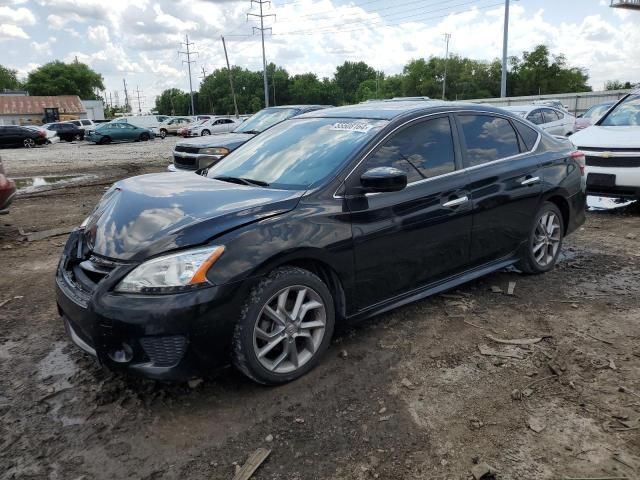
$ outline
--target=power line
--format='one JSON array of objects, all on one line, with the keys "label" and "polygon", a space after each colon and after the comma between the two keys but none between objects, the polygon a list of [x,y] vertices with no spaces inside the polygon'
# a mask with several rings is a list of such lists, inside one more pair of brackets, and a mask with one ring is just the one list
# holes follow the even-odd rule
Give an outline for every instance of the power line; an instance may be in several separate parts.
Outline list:
[{"label": "power line", "polygon": [[[323,27],[318,29],[314,29],[313,33],[330,33],[345,32],[342,27],[350,25],[369,23],[369,26],[390,26],[383,21],[390,18],[388,17],[398,15],[397,14],[385,15],[380,15],[381,19],[376,21],[366,20],[359,20],[341,23],[342,24]],[[397,21],[412,18],[417,18],[423,15],[459,7],[470,5],[487,0],[471,0],[465,2],[436,9],[425,11],[419,14],[412,13],[403,17],[393,18],[392,21],[397,22]],[[273,35],[287,35],[295,33],[305,33],[310,31],[308,29],[284,33],[277,33]],[[445,14],[437,17],[430,17],[433,18],[442,18],[456,13],[454,12],[449,12]],[[493,6],[501,5],[501,3],[481,7],[477,7],[478,9],[489,8]],[[402,24],[407,22],[398,22]]]},{"label": "power line", "polygon": [[188,35],[185,35],[185,42],[180,45],[186,46],[186,52],[179,51],[178,53],[187,56],[187,61],[183,60],[183,65],[185,62],[188,66],[189,83],[190,93],[191,115],[195,115],[194,100],[192,83],[191,64],[196,62],[191,59],[191,55],[195,55],[199,52],[194,52],[190,51],[190,46],[195,45],[189,42]]},{"label": "power line", "polygon": [[[336,33],[345,33],[369,29],[372,27],[390,27],[409,23],[409,21],[400,21],[396,23],[386,23],[382,20],[377,22],[373,22],[365,26],[346,30],[342,29],[334,30],[303,30],[284,33],[273,33],[274,36],[307,35],[312,35]],[[417,21],[435,20],[436,19],[445,18],[451,15],[455,15],[467,12],[468,10],[460,11],[449,12],[445,14],[436,16],[424,17],[422,15],[411,15],[402,19],[413,18]],[[489,5],[476,7],[477,10],[482,10],[502,5],[502,3],[494,3]],[[475,2],[467,2],[467,4],[473,3]],[[343,25],[339,25],[335,27],[340,27]],[[464,4],[460,4],[459,6],[466,5]],[[355,22],[358,23],[365,23],[363,22]]]},{"label": "power line", "polygon": [[253,32],[259,30],[261,34],[262,47],[263,65],[264,92],[265,98],[265,107],[269,107],[269,97],[266,65],[266,59],[264,37],[264,32],[267,30],[272,31],[271,27],[264,28],[264,18],[269,17],[275,17],[275,14],[263,14],[263,5],[267,3],[272,3],[268,0],[251,0],[251,5],[256,2],[259,6],[260,14],[247,13],[247,21],[249,16],[252,16],[260,18],[260,27],[253,27]]}]

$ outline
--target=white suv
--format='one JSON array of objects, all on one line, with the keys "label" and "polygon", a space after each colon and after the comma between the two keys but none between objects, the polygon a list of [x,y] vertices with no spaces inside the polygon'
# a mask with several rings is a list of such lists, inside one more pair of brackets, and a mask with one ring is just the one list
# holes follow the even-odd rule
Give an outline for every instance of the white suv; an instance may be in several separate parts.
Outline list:
[{"label": "white suv", "polygon": [[75,125],[79,128],[83,130],[92,130],[96,127],[93,121],[89,119],[80,119],[78,120],[72,120],[64,122],[62,123],[70,123]]},{"label": "white suv", "polygon": [[578,149],[584,152],[586,157],[587,193],[594,195],[621,198],[640,198],[640,90],[631,93],[622,99],[592,126],[574,134],[570,139]]}]

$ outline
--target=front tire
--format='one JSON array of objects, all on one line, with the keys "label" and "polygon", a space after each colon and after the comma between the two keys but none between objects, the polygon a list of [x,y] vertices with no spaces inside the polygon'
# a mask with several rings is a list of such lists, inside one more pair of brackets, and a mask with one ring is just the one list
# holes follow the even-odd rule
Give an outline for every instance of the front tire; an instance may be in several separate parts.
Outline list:
[{"label": "front tire", "polygon": [[532,274],[538,274],[547,272],[551,270],[555,267],[561,249],[564,236],[564,221],[562,213],[556,205],[550,202],[544,202],[537,214],[524,251],[520,260],[515,266],[525,273]]},{"label": "front tire", "polygon": [[201,136],[209,136],[211,134],[209,130],[204,130],[201,132]]},{"label": "front tire", "polygon": [[167,135],[167,130],[165,129],[161,129],[160,131],[160,135],[161,139],[165,139]]},{"label": "front tire", "polygon": [[140,141],[149,141],[150,137],[148,133],[142,133],[139,138]]},{"label": "front tire", "polygon": [[78,141],[82,140],[82,135],[78,133],[73,136],[73,140]]},{"label": "front tire", "polygon": [[297,379],[315,367],[330,344],[335,322],[334,300],[327,286],[315,274],[297,267],[282,267],[273,271],[252,290],[241,312],[241,316],[235,328],[233,342],[233,363],[243,373],[256,382],[269,385],[281,384]]}]

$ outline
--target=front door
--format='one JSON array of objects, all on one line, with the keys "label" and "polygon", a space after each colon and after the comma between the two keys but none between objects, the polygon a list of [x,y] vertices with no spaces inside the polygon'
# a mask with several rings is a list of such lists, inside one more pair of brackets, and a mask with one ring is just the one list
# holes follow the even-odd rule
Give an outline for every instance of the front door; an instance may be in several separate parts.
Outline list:
[{"label": "front door", "polygon": [[539,207],[542,191],[542,171],[539,157],[528,152],[534,148],[539,133],[520,121],[516,127],[510,119],[490,114],[457,114],[457,119],[461,133],[464,164],[467,169],[469,182],[466,188],[470,193],[473,209],[470,257],[475,266],[514,253],[528,236],[534,214]]},{"label": "front door", "polygon": [[[458,171],[461,164],[458,145],[454,132],[452,116],[444,115],[413,122],[394,133],[367,157],[347,180],[347,205],[351,212],[355,255],[357,304],[359,309],[378,303],[439,279],[462,269],[468,262],[471,222],[471,206],[468,193],[464,189],[467,182],[465,173]],[[359,187],[359,178],[365,171],[377,167],[395,167],[407,173],[408,185],[403,191],[349,196],[349,190]]]}]

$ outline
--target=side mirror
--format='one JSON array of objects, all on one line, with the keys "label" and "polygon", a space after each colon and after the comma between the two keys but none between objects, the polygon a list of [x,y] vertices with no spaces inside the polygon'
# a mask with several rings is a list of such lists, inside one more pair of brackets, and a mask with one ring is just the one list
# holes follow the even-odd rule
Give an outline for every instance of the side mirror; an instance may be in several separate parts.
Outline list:
[{"label": "side mirror", "polygon": [[405,188],[407,184],[407,177],[406,173],[398,169],[391,167],[378,167],[366,171],[360,178],[362,187],[364,188],[366,192],[390,192],[399,191]]}]

